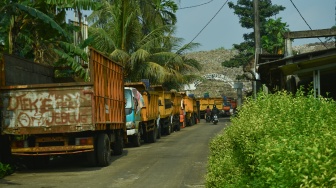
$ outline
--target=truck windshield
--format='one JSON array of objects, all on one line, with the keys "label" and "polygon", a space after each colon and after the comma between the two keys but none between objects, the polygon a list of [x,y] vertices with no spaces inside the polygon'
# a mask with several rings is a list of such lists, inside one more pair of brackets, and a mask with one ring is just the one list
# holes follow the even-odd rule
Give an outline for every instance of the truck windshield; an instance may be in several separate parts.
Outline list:
[{"label": "truck windshield", "polygon": [[125,95],[125,99],[126,105],[125,103],[125,108],[132,108],[132,94],[131,90],[127,89],[124,91]]}]

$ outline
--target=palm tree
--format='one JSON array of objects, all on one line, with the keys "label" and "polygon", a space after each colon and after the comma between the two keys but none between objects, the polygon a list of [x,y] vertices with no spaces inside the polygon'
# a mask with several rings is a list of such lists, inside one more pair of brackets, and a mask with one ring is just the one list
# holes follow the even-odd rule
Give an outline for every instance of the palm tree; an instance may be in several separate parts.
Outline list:
[{"label": "palm tree", "polygon": [[[154,12],[156,8],[152,2],[170,2],[172,1],[141,1],[141,4],[136,1],[127,1],[117,0],[112,2],[106,1],[105,0],[101,10],[95,11],[89,16],[89,20],[93,23],[89,31],[95,38],[94,46],[125,66],[125,78],[130,81],[138,81],[143,78],[150,79],[151,83],[160,84],[167,82],[176,82],[183,83],[188,77],[181,74],[186,70],[194,67],[199,68],[199,64],[194,62],[190,63],[181,56],[182,52],[189,48],[180,48],[179,47],[181,40],[173,36],[174,26],[168,23],[174,23],[177,21],[160,18],[167,21],[158,24],[144,24],[147,23],[154,23],[154,20],[146,20],[150,18],[158,19],[159,13],[154,16],[147,16],[141,11],[152,9]],[[190,45],[190,48],[196,45]]]},{"label": "palm tree", "polygon": [[178,7],[174,1],[168,0],[144,0],[139,2],[140,6],[141,14],[142,31],[144,35],[149,34],[149,32],[159,27],[167,25],[175,25],[177,20],[175,13],[177,11]]},{"label": "palm tree", "polygon": [[85,71],[71,56],[71,54],[75,54],[87,61],[87,54],[79,48],[71,44],[72,42],[71,36],[67,29],[71,28],[65,23],[65,10],[68,8],[89,8],[92,3],[83,2],[82,4],[74,0],[62,2],[58,0],[38,1],[29,1],[19,0],[15,1],[9,0],[0,2],[0,13],[2,16],[0,19],[0,23],[3,27],[0,31],[0,39],[1,47],[4,53],[13,54],[29,59],[33,60],[38,63],[42,63],[52,65],[56,62],[61,62],[66,65],[72,67],[73,71],[79,73],[82,77],[85,76]]}]

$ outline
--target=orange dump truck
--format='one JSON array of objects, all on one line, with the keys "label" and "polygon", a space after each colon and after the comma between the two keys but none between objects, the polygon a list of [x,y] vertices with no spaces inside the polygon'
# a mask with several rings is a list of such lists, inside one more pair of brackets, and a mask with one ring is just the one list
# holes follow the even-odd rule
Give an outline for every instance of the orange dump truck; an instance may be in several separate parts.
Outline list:
[{"label": "orange dump truck", "polygon": [[228,97],[224,96],[223,99],[223,113],[224,115],[229,116],[233,114],[236,110],[237,106],[237,100],[232,97]]},{"label": "orange dump truck", "polygon": [[[159,115],[159,107],[158,103],[159,97],[158,93],[154,91],[149,91],[145,84],[142,82],[135,82],[131,83],[125,83],[125,95],[126,105],[125,109],[126,117],[126,122],[127,134],[129,141],[133,143],[134,146],[141,146],[141,138],[146,142],[155,142],[158,134],[158,128],[157,123]],[[136,96],[140,94],[142,96]]]},{"label": "orange dump truck", "polygon": [[55,82],[54,67],[48,67],[9,55],[5,55],[1,64],[0,108],[1,112],[1,120],[0,127],[2,131],[1,141],[2,149],[4,157],[2,159],[11,159],[15,156],[29,156],[37,166],[49,160],[49,156],[82,153],[86,153],[90,165],[107,166],[112,162],[112,154],[120,155],[123,151],[123,146],[126,139],[124,90],[124,77],[123,66],[111,60],[94,49],[90,48],[90,53],[88,65],[90,81],[77,82],[72,80],[66,83]]},{"label": "orange dump truck", "polygon": [[198,98],[197,100],[199,101],[200,107],[200,117],[203,119],[205,119],[205,113],[206,115],[205,111],[208,105],[211,110],[215,104],[216,106],[219,110],[223,109],[223,98],[219,97],[215,97],[217,98]]},{"label": "orange dump truck", "polygon": [[198,115],[198,111],[197,102],[195,98],[187,96],[185,92],[179,92],[181,93],[183,97],[184,111],[184,115],[186,126],[191,126],[197,124]]},{"label": "orange dump truck", "polygon": [[173,129],[171,121],[172,121],[173,115],[173,109],[172,92],[170,91],[165,90],[163,86],[161,85],[155,85],[151,86],[151,88],[158,93],[159,97],[159,123],[159,131],[158,138],[160,138],[162,134],[163,135],[170,135]]}]

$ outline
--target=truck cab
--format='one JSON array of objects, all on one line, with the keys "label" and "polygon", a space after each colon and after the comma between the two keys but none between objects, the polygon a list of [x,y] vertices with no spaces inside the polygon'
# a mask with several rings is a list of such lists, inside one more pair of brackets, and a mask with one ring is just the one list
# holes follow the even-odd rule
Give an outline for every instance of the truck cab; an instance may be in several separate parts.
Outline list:
[{"label": "truck cab", "polygon": [[140,126],[141,118],[141,108],[144,107],[144,102],[143,98],[141,94],[136,88],[130,87],[124,87],[125,103],[126,126],[127,131],[127,135],[129,142],[130,142],[135,146],[139,147],[141,144],[141,132],[142,130]]}]

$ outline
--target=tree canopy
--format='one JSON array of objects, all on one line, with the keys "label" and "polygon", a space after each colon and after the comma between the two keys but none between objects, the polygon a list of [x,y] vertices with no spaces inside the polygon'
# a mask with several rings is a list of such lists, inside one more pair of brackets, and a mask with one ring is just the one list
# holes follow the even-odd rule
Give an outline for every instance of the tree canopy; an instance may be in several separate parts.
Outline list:
[{"label": "tree canopy", "polygon": [[[283,48],[284,45],[281,34],[287,30],[287,24],[281,22],[280,18],[275,20],[271,18],[276,15],[281,11],[285,10],[285,7],[277,5],[273,5],[271,0],[260,0],[259,2],[260,28],[261,44],[264,50],[268,51],[270,53],[278,52],[279,49]],[[238,51],[238,54],[231,59],[227,61],[222,62],[222,65],[226,67],[237,67],[241,66],[245,67],[245,71],[250,71],[248,66],[253,60],[255,52],[255,46],[254,31],[243,34],[244,41],[242,43],[233,45],[233,48]],[[250,29],[254,29],[254,15],[253,0],[237,0],[236,3],[232,2],[228,2],[229,8],[234,9],[234,14],[238,15],[240,24],[243,28]]]},{"label": "tree canopy", "polygon": [[[56,72],[60,76],[66,76],[74,73],[78,76],[85,77],[86,73],[81,62],[89,61],[85,49],[89,44],[114,60],[123,64],[125,68],[125,79],[129,81],[140,81],[140,79],[150,79],[151,83],[178,86],[187,83],[196,76],[189,74],[195,69],[201,69],[197,61],[186,59],[182,54],[199,45],[195,43],[183,46],[183,39],[174,36],[175,26],[177,19],[175,13],[178,7],[174,0],[102,0],[98,1],[82,0],[54,0],[40,1],[18,0],[5,0],[0,3],[0,25],[0,55],[3,53],[14,54],[27,59],[33,60],[37,63],[47,64],[52,66],[71,67],[69,72]],[[70,9],[76,11],[79,15],[79,23],[81,19],[81,10],[92,10],[92,14],[87,18],[90,23],[89,30],[89,38],[84,41],[82,39],[79,44],[74,44],[74,32],[80,33],[82,24],[74,25],[66,23],[66,11]]]}]

